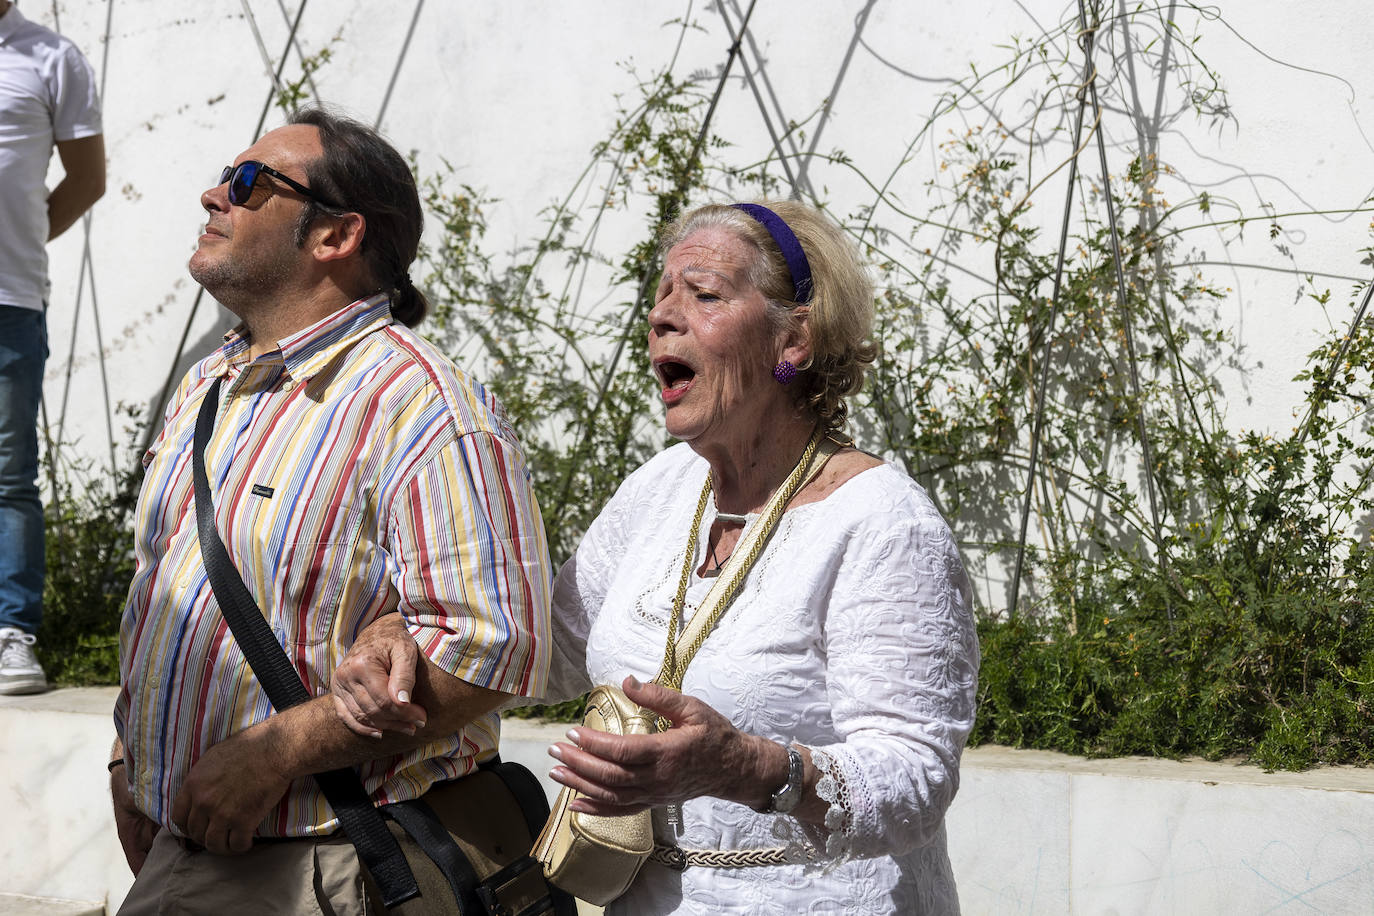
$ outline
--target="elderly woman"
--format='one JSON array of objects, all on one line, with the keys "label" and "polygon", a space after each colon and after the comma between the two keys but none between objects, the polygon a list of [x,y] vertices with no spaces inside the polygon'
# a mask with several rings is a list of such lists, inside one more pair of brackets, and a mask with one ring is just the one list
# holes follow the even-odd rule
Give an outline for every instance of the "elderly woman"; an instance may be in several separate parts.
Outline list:
[{"label": "elderly woman", "polygon": [[[662,734],[616,736],[577,727],[550,749],[553,780],[584,793],[573,809],[603,816],[653,809],[656,842],[687,851],[688,867],[676,871],[653,857],[609,913],[946,913],[958,910],[942,819],[957,789],[960,754],[973,722],[978,653],[968,585],[951,533],[923,489],[897,467],[854,449],[842,435],[848,396],[857,392],[871,359],[872,291],[853,246],[821,212],[796,202],[701,207],[682,217],[663,234],[664,268],[649,320],[649,349],[671,435],[680,441],[631,474],[604,508],[556,579],[553,699],[577,696],[595,684],[623,685],[627,696],[673,724]],[[649,682],[660,670],[670,627],[684,627],[770,497],[791,474],[815,434],[828,434],[841,444],[793,496],[734,599],[686,669],[680,692]],[[404,725],[408,712],[389,701],[376,664],[341,667],[334,692],[356,728]],[[694,864],[693,850],[764,850],[777,865],[723,868]]]}]

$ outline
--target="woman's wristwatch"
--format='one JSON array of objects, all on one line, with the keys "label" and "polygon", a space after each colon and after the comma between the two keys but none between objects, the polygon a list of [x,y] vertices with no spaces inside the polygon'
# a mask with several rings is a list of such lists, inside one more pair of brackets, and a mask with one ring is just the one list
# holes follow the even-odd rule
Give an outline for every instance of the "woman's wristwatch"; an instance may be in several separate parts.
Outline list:
[{"label": "woman's wristwatch", "polygon": [[761,813],[788,814],[801,803],[804,789],[804,764],[802,756],[795,746],[789,745],[786,749],[788,756],[788,776],[786,782],[772,793],[768,804]]}]

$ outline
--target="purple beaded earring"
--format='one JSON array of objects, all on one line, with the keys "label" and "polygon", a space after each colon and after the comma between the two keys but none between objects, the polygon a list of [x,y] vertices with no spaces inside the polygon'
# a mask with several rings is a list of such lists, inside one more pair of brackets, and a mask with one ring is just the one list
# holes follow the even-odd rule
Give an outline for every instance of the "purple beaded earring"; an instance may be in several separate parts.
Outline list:
[{"label": "purple beaded earring", "polygon": [[789,385],[795,378],[797,374],[797,368],[794,364],[787,360],[782,360],[772,369],[772,375],[778,383],[784,386]]}]

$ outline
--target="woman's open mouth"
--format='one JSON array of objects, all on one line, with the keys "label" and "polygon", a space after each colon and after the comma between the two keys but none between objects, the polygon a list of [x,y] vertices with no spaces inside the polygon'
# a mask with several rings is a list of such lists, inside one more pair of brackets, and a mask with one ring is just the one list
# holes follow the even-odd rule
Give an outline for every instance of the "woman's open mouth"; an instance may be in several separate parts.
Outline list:
[{"label": "woman's open mouth", "polygon": [[696,373],[692,367],[685,363],[672,358],[663,358],[654,362],[654,367],[661,383],[661,396],[665,404],[671,405],[684,396],[693,383]]}]

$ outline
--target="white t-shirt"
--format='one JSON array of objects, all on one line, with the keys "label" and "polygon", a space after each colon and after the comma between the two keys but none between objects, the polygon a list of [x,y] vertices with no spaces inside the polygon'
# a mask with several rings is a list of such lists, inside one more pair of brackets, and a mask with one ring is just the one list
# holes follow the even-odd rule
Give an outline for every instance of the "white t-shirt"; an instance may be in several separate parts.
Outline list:
[{"label": "white t-shirt", "polygon": [[[705,796],[684,804],[684,834],[671,838],[661,816],[655,816],[659,838],[691,849],[811,848],[820,863],[741,869],[691,868],[681,874],[647,862],[627,894],[607,908],[611,914],[950,914],[959,905],[946,849],[943,816],[957,789],[959,757],[973,722],[979,654],[968,583],[951,533],[924,490],[893,464],[884,464],[857,474],[823,500],[788,510],[736,598],[688,668],[683,687],[749,733],[809,747],[825,778],[817,791],[830,804],[829,831],[808,828],[791,817],[756,813],[740,805]],[[555,584],[552,698],[574,696],[593,683],[619,684],[628,673],[648,681],[658,670],[688,531],[708,465],[683,443],[657,455],[627,479],[590,528]],[[689,618],[711,585],[692,575],[684,613]],[[714,512],[707,508],[694,566],[700,566]]]},{"label": "white t-shirt", "polygon": [[101,134],[102,126],[94,72],[83,55],[69,40],[24,18],[16,5],[0,17],[0,304],[42,309],[48,294],[46,243],[49,229],[45,181],[54,143]]}]

